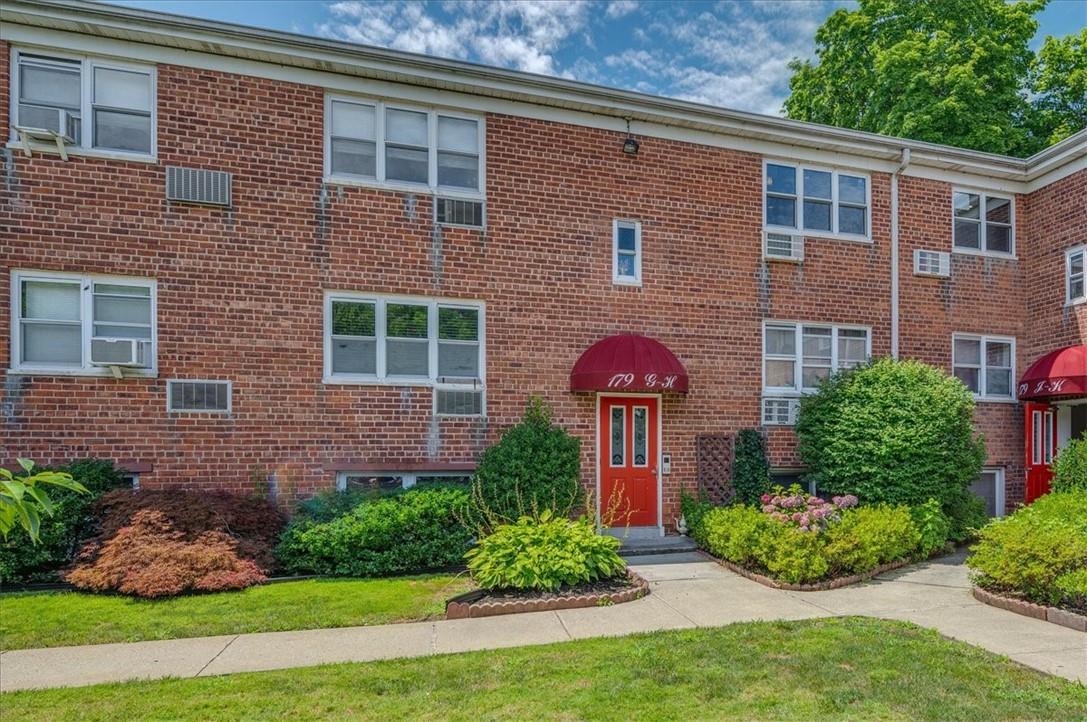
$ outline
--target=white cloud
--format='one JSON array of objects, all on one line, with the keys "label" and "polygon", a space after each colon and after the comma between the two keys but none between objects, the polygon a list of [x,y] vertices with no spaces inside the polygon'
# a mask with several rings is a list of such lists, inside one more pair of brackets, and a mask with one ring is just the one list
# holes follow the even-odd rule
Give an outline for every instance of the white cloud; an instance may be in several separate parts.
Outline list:
[{"label": "white cloud", "polygon": [[638,2],[635,0],[612,0],[608,5],[604,14],[609,18],[619,18],[631,13],[638,9]]}]

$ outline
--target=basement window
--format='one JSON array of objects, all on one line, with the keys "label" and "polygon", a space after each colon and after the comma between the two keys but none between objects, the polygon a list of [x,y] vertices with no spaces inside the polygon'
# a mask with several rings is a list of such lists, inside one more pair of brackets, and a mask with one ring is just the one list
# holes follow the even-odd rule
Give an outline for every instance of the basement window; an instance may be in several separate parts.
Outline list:
[{"label": "basement window", "polygon": [[361,491],[379,493],[439,484],[469,484],[472,476],[463,472],[421,471],[409,472],[398,471],[356,472],[343,471],[337,473],[336,488],[340,491]]}]

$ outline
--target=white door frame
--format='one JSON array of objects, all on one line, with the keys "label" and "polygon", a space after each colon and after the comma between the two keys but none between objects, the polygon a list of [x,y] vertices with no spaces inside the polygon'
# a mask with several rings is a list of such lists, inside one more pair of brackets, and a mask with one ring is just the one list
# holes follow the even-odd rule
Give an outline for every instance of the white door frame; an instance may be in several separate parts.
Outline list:
[{"label": "white door frame", "polygon": [[[601,462],[601,397],[616,398],[656,398],[658,408],[657,421],[657,447],[656,470],[657,492],[657,534],[662,537],[665,535],[663,521],[663,477],[662,473],[663,419],[663,395],[658,393],[643,393],[597,392],[595,402],[595,418],[594,425],[596,429],[594,455],[594,488],[596,523],[597,530],[601,532],[601,501],[600,494],[601,478],[600,474]],[[627,528],[650,529],[653,527],[629,527]]]}]

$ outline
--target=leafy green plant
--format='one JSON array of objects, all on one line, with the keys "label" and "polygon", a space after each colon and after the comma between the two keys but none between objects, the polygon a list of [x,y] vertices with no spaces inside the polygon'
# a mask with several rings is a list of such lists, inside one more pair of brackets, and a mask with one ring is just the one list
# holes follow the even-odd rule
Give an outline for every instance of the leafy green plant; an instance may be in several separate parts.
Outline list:
[{"label": "leafy green plant", "polygon": [[95,502],[104,493],[125,484],[125,480],[109,460],[83,459],[50,470],[68,473],[86,489],[87,493],[65,488],[50,489],[50,497],[53,507],[53,515],[42,518],[39,529],[39,543],[33,543],[28,534],[22,527],[13,528],[6,540],[0,541],[0,582],[20,582],[57,581],[57,571],[69,565],[78,551],[82,540],[92,533],[95,520],[92,510]]},{"label": "leafy green plant", "polygon": [[33,544],[39,544],[42,515],[53,516],[54,505],[44,487],[51,486],[80,493],[88,493],[86,487],[74,480],[70,473],[44,470],[35,472],[34,462],[19,457],[18,462],[24,473],[18,476],[8,469],[0,466],[0,536],[7,540],[11,531],[20,526],[26,533]]},{"label": "leafy green plant", "polygon": [[681,513],[686,523],[688,530],[688,535],[697,542],[701,538],[704,526],[703,524],[704,518],[714,507],[712,503],[701,494],[697,496],[691,494],[684,489],[681,493],[680,503]]},{"label": "leafy green plant", "polygon": [[586,516],[574,521],[545,510],[537,518],[523,517],[513,524],[500,526],[465,555],[473,577],[484,589],[505,589],[553,591],[619,575],[627,565],[618,554],[619,539],[598,534],[591,519]]},{"label": "leafy green plant", "polygon": [[275,554],[282,565],[293,573],[312,573],[339,576],[379,576],[450,567],[460,564],[472,540],[472,533],[464,522],[469,496],[465,489],[446,486],[434,486],[389,496],[363,500],[345,513],[324,522],[303,517],[295,518],[282,535]]},{"label": "leafy green plant", "polygon": [[751,429],[742,429],[736,435],[732,473],[732,482],[736,497],[740,502],[753,505],[759,503],[759,498],[769,490],[771,485],[770,470],[766,455],[765,440],[758,431]]},{"label": "leafy green plant", "polygon": [[[978,543],[972,547],[972,554],[966,564],[975,571],[975,583],[992,591],[1011,594],[1042,604],[1059,604],[1067,592],[1057,587],[1057,580],[1067,574],[1087,568],[1087,491],[1076,490],[1048,494],[1003,519],[995,520],[980,531]],[[1070,581],[1065,579],[1064,584],[1076,584],[1077,576]]]},{"label": "leafy green plant", "polygon": [[967,488],[980,472],[985,449],[973,426],[974,401],[968,389],[958,380],[940,370],[915,361],[878,360],[859,368],[834,375],[821,385],[816,393],[802,399],[796,429],[799,440],[799,452],[822,493],[854,494],[865,504],[881,503],[919,505],[933,497],[943,503],[958,491]]},{"label": "leafy green plant", "polygon": [[529,403],[522,421],[505,432],[498,442],[483,452],[473,479],[471,508],[473,522],[485,532],[501,524],[514,522],[523,516],[534,516],[548,509],[558,516],[567,516],[583,503],[585,495],[580,483],[580,441],[561,427],[552,424],[550,410],[539,397],[533,397]]},{"label": "leafy green plant", "polygon": [[910,509],[905,506],[877,505],[846,510],[839,521],[829,527],[826,533],[827,542],[826,555],[832,568],[852,573],[862,573],[889,562],[905,559],[914,554],[921,540],[921,534],[912,518]]},{"label": "leafy green plant", "polygon": [[914,523],[920,535],[918,549],[922,557],[928,557],[945,548],[951,536],[951,522],[943,511],[939,502],[934,499],[930,499],[924,503],[911,509],[911,514]]},{"label": "leafy green plant", "polygon": [[989,523],[990,519],[986,509],[985,501],[967,488],[960,488],[949,492],[945,497],[941,506],[950,523],[949,540],[957,544],[963,543],[975,539],[979,530]]},{"label": "leafy green plant", "polygon": [[782,581],[796,584],[813,582],[826,577],[831,567],[826,551],[826,543],[822,534],[802,531],[798,528],[774,522],[770,533],[762,535],[759,540],[760,546],[756,547],[756,557],[773,577]]},{"label": "leafy green plant", "polygon": [[745,566],[755,561],[763,536],[774,532],[775,522],[768,516],[755,508],[743,505],[714,508],[703,517],[701,537],[695,540],[713,555]]},{"label": "leafy green plant", "polygon": [[1060,605],[1070,607],[1082,612],[1087,612],[1087,567],[1062,574],[1054,580],[1054,588],[1061,598]]},{"label": "leafy green plant", "polygon": [[1052,468],[1053,474],[1051,489],[1056,492],[1069,491],[1074,489],[1087,490],[1087,432],[1081,438],[1072,440],[1058,454],[1054,460]]}]

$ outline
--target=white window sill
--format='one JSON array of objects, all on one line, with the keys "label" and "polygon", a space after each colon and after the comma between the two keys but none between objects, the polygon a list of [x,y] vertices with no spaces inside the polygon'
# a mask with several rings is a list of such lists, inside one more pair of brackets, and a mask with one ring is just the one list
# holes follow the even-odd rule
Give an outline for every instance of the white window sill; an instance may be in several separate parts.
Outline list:
[{"label": "white window sill", "polygon": [[[7,375],[36,376],[59,376],[74,377],[115,378],[109,367],[105,367],[89,369],[74,369],[42,367],[21,367],[22,368],[7,369]],[[131,378],[153,379],[158,377],[157,369],[133,369],[121,366],[124,379]]]},{"label": "white window sill", "polygon": [[426,388],[430,389],[436,387],[452,389],[477,390],[482,390],[486,387],[482,380],[476,385],[468,384],[453,384],[425,378],[411,378],[381,379],[373,377],[338,375],[323,375],[322,384],[332,385],[380,386],[394,388],[413,387]]},{"label": "white window sill", "polygon": [[324,185],[360,187],[404,193],[435,195],[448,198],[477,201],[485,201],[484,193],[463,188],[433,187],[426,184],[421,184],[405,182],[381,182],[376,180],[353,176],[335,175],[326,175],[323,179]]},{"label": "white window sill", "polygon": [[[132,153],[120,151],[113,151],[75,146],[65,146],[65,152],[70,156],[75,156],[100,159],[136,162],[155,164],[159,161],[154,154]],[[30,145],[32,153],[59,156],[59,151],[55,144],[32,142]],[[15,140],[9,140],[6,147],[25,157],[25,149],[22,142]]]},{"label": "white window sill", "polygon": [[642,284],[641,280],[619,277],[617,278],[613,278],[613,285],[627,287],[641,288]]},{"label": "white window sill", "polygon": [[870,237],[861,235],[827,232],[808,229],[804,229],[785,227],[764,226],[763,233],[771,233],[800,236],[806,239],[827,240],[844,241],[872,245],[874,240]]},{"label": "white window sill", "polygon": [[1067,301],[1065,304],[1066,307],[1075,307],[1087,304],[1087,297],[1082,297]]},{"label": "white window sill", "polygon": [[979,257],[992,258],[1001,260],[1018,261],[1018,257],[1013,253],[1006,253],[953,247],[952,254],[955,255]]},{"label": "white window sill", "polygon": [[979,403],[1017,404],[1019,399],[1004,397],[986,397],[975,394],[973,396],[975,401]]}]

